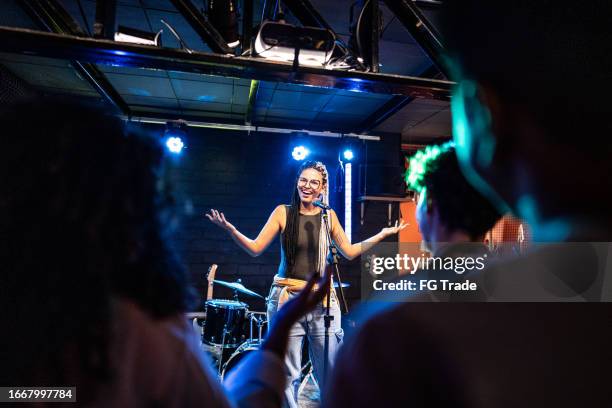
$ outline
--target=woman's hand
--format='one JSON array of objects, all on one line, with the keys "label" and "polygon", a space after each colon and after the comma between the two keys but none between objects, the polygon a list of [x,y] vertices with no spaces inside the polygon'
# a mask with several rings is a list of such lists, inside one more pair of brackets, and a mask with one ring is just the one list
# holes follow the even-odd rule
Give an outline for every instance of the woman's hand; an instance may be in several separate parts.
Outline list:
[{"label": "woman's hand", "polygon": [[210,213],[206,213],[205,216],[214,224],[226,230],[227,231],[231,231],[235,229],[235,227],[230,223],[226,220],[224,214],[219,212],[218,210],[212,209],[211,208]]},{"label": "woman's hand", "polygon": [[[268,350],[274,352],[282,359],[284,359],[288,342],[289,332],[293,325],[302,317],[320,303],[327,293],[330,286],[330,272],[331,268],[328,267],[323,277],[319,279],[319,274],[313,274],[305,286],[298,295],[285,303],[278,311],[270,324],[270,328],[267,336],[262,345],[262,350]],[[312,290],[316,282],[318,285],[317,290]]]},{"label": "woman's hand", "polygon": [[405,221],[401,220],[400,221],[396,221],[394,226],[392,227],[383,228],[381,231],[383,235],[385,238],[392,235],[399,233],[402,230],[406,228],[409,224],[403,222]]}]

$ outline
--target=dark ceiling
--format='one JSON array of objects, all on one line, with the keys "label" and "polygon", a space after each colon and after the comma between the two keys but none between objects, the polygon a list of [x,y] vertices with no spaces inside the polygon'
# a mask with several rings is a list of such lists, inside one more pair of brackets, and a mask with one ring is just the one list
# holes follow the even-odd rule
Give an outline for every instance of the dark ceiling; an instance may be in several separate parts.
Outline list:
[{"label": "dark ceiling", "polygon": [[[344,89],[307,86],[289,83],[260,81],[248,121],[256,126],[340,132],[366,132],[372,134],[401,134],[404,143],[421,143],[450,136],[450,110],[448,101],[420,98],[405,101],[396,106],[398,96],[382,93],[356,92]],[[149,69],[97,64],[98,69],[126,104],[134,116],[161,118],[184,118],[206,122],[245,124],[252,80],[157,69]],[[87,98],[101,99],[100,93],[75,69],[72,61],[11,53],[0,53],[0,64],[39,91],[52,94],[67,94]],[[380,7],[383,14],[383,33],[379,45],[381,73],[418,77],[429,69],[432,63],[399,21],[381,2]],[[189,47],[197,51],[212,52],[169,0],[118,0],[117,24],[149,31],[157,31],[164,28],[160,20],[165,19],[179,32]],[[341,38],[348,40],[350,0],[311,0],[312,4]],[[0,4],[0,26],[41,29],[23,9],[22,0],[2,0]],[[85,33],[91,33],[95,15],[95,0],[58,0]],[[262,1],[254,0],[254,24],[259,24],[261,17]],[[179,48],[178,42],[164,31],[163,47]],[[403,106],[392,115],[382,116],[398,106]],[[202,7],[202,0],[193,0],[195,6]]]}]

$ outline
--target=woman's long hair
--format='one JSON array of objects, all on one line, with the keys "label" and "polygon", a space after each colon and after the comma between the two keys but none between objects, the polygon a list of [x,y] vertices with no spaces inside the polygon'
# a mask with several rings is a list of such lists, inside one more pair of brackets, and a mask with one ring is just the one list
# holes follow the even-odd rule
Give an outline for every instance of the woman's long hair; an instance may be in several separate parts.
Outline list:
[{"label": "woman's long hair", "polygon": [[186,273],[168,243],[168,222],[174,206],[165,181],[160,177],[163,151],[159,143],[147,137],[127,132],[120,118],[96,110],[53,100],[2,109],[0,120],[6,133],[0,153],[0,256],[2,272],[0,278],[0,310],[3,333],[0,343],[0,357],[3,365],[0,382],[7,385],[64,385],[74,379],[92,384],[110,380],[113,374],[109,352],[112,341],[113,297],[132,300],[153,318],[161,318],[186,310],[189,306],[191,292]]},{"label": "woman's long hair", "polygon": [[[328,173],[324,163],[317,161],[306,161],[299,169],[296,176],[291,198],[291,202],[287,212],[287,218],[282,243],[286,261],[289,268],[295,264],[295,256],[299,233],[299,220],[300,202],[301,202],[297,188],[297,183],[300,176],[303,171],[310,168],[317,170],[322,176],[323,184],[322,197],[321,201],[328,206],[329,202],[329,180]],[[322,272],[322,269],[325,265],[325,258],[327,255],[327,250],[328,246],[325,233],[323,226],[321,226],[319,240],[319,254],[318,272]]]}]

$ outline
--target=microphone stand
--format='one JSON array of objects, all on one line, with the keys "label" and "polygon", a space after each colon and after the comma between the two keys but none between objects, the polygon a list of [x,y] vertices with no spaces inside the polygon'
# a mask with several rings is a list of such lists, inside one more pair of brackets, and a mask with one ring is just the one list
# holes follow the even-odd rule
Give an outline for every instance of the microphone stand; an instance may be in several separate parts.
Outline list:
[{"label": "microphone stand", "polygon": [[[330,284],[326,296],[326,302],[324,320],[325,333],[324,334],[324,350],[323,379],[323,384],[326,383],[329,365],[329,345],[330,335],[329,331],[331,326],[331,322],[334,317],[330,315],[331,295],[333,288],[332,284],[334,279],[332,275],[335,275],[335,278],[338,283],[339,295],[340,300],[344,313],[348,313],[348,308],[344,294],[340,277],[338,262],[338,251],[331,237],[331,233],[329,225],[328,212],[328,206],[321,206],[325,230],[330,250],[331,263],[332,271],[329,275]],[[323,385],[319,386],[323,389]]]}]

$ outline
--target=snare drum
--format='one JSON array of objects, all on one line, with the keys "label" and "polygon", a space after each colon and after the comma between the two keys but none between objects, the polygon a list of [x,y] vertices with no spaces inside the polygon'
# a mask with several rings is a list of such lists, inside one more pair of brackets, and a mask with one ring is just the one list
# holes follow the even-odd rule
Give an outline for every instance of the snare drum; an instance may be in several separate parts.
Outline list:
[{"label": "snare drum", "polygon": [[206,320],[203,327],[203,332],[202,339],[204,343],[211,345],[219,346],[223,348],[236,347],[244,341],[246,337],[245,328],[245,321],[247,310],[247,306],[245,303],[231,300],[209,300],[205,302]]}]

